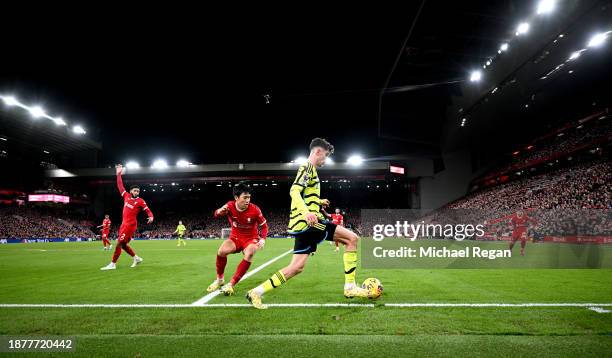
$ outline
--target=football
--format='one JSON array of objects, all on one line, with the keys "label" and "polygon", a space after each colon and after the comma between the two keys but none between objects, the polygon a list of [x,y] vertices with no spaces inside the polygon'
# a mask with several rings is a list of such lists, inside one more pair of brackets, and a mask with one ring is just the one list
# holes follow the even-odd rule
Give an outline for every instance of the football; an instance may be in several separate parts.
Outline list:
[{"label": "football", "polygon": [[373,278],[368,278],[362,283],[362,288],[366,289],[368,292],[368,298],[372,299],[376,299],[380,297],[381,296],[383,291],[383,286],[379,279]]}]

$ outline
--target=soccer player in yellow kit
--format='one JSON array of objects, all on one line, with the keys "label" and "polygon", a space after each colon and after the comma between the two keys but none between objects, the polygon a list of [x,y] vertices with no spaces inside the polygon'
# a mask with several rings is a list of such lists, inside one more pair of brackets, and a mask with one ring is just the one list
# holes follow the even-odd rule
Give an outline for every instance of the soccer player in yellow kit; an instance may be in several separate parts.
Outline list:
[{"label": "soccer player in yellow kit", "polygon": [[178,241],[177,246],[178,248],[181,244],[182,242],[183,246],[186,246],[186,242],[183,238],[185,231],[186,233],[186,228],[182,223],[182,221],[179,221],[179,223],[174,233],[172,234],[177,234],[178,232]]},{"label": "soccer player in yellow kit", "polygon": [[290,188],[291,208],[288,229],[288,233],[295,237],[293,256],[291,263],[286,267],[277,272],[270,278],[248,292],[246,297],[255,308],[262,309],[268,308],[262,303],[261,299],[264,294],[281,285],[294,276],[302,272],[311,253],[315,252],[318,244],[326,240],[331,241],[335,240],[345,245],[345,252],[343,257],[345,278],[344,293],[345,298],[360,297],[367,297],[367,290],[356,285],[355,281],[357,262],[357,252],[358,236],[351,231],[326,220],[321,212],[321,207],[330,205],[329,200],[320,198],[320,181],[316,168],[324,165],[326,158],[333,153],[334,147],[323,138],[314,138],[310,145],[310,153],[307,163],[300,166],[295,180]]}]

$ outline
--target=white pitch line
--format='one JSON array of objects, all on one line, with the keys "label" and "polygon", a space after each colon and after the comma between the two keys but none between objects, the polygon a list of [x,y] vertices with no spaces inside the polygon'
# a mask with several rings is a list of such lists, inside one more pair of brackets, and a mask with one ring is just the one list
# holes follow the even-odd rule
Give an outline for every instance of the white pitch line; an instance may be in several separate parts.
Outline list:
[{"label": "white pitch line", "polygon": [[[241,281],[246,279],[255,274],[264,268],[278,260],[294,251],[291,249],[282,254],[268,261],[254,269],[248,272],[242,277]],[[193,306],[199,306],[207,304],[211,300],[220,294],[221,292],[218,290],[208,294],[204,296],[198,300],[192,303]]]},{"label": "white pitch line", "polygon": [[[598,313],[609,313],[612,311],[604,309],[600,307],[588,307],[588,309]],[[600,304],[599,306],[601,306]]]},{"label": "white pitch line", "polygon": [[[603,311],[611,312],[600,307],[612,307],[612,303],[389,303],[379,305],[386,307],[437,308],[444,307],[462,307],[467,308],[500,307],[504,308],[523,307],[584,307],[600,313],[608,313]],[[244,308],[253,307],[249,304],[205,304],[201,305],[185,304],[0,304],[0,308],[192,308],[196,307],[201,308]],[[378,305],[371,303],[325,303],[321,304],[315,303],[283,303],[275,304],[273,303],[266,306],[281,308],[340,308],[344,307],[351,308],[373,308]]]}]

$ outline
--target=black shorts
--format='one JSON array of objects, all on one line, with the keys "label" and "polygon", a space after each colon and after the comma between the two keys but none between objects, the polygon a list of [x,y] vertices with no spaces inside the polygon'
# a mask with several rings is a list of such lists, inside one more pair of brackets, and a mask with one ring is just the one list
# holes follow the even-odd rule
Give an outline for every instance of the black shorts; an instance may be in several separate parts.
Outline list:
[{"label": "black shorts", "polygon": [[323,221],[299,233],[293,234],[295,241],[293,254],[309,254],[315,252],[317,249],[317,245],[324,241],[334,241],[334,234],[337,226],[331,222]]}]

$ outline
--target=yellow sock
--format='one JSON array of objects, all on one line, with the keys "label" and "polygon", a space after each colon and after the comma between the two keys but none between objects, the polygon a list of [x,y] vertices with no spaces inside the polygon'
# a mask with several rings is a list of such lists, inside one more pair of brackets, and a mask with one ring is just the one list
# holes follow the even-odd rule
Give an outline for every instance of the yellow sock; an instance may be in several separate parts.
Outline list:
[{"label": "yellow sock", "polygon": [[284,275],[280,270],[274,274],[267,280],[262,283],[254,289],[258,294],[262,295],[285,283],[287,281]]},{"label": "yellow sock", "polygon": [[345,275],[345,284],[354,284],[355,282],[357,262],[357,253],[353,251],[354,252],[345,252],[343,256]]}]

